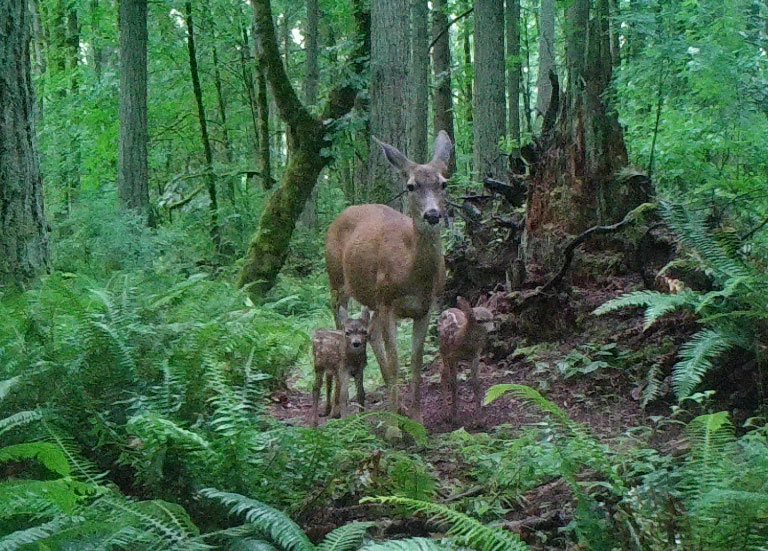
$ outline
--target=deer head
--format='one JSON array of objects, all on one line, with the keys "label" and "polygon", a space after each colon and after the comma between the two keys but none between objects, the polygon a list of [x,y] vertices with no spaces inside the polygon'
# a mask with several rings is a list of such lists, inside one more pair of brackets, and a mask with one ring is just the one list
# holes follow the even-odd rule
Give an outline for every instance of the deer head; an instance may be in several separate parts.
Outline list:
[{"label": "deer head", "polygon": [[435,141],[433,159],[425,164],[418,164],[410,160],[396,148],[373,137],[381,147],[389,163],[401,172],[406,179],[406,188],[408,196],[408,211],[418,231],[437,231],[439,222],[446,217],[446,203],[445,190],[447,186],[447,180],[444,175],[447,169],[452,149],[452,143],[447,133],[441,129]]},{"label": "deer head", "polygon": [[350,318],[347,311],[343,306],[339,308],[339,319],[345,338],[345,346],[347,354],[364,353],[368,337],[368,329],[370,321],[370,310],[364,307],[360,318]]}]

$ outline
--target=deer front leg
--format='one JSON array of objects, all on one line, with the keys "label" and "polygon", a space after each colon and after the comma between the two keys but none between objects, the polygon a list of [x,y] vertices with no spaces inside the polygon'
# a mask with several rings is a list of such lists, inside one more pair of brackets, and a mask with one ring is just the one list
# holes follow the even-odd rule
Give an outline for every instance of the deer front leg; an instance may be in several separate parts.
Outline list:
[{"label": "deer front leg", "polygon": [[399,361],[397,349],[397,332],[396,319],[392,309],[388,309],[382,313],[383,336],[386,359],[386,374],[382,370],[390,395],[390,410],[397,413],[399,409],[398,376],[399,374]]},{"label": "deer front leg", "polygon": [[428,314],[420,318],[414,319],[413,326],[411,367],[412,371],[413,399],[413,403],[410,417],[418,422],[422,422],[421,406],[421,376],[423,357],[424,342],[428,328],[429,318]]},{"label": "deer front leg", "polygon": [[365,391],[363,381],[364,367],[356,372],[354,376],[355,380],[357,396],[357,400],[362,410],[365,406]]},{"label": "deer front leg", "polygon": [[386,369],[387,361],[386,351],[384,345],[384,331],[383,322],[380,310],[374,312],[370,325],[370,336],[369,341],[384,379],[385,384],[389,389],[388,373]]},{"label": "deer front leg", "polygon": [[340,417],[342,418],[346,416],[348,412],[348,392],[349,372],[345,365],[340,365],[337,369],[337,376],[336,387],[334,396],[333,409],[331,415],[333,418]]},{"label": "deer front leg", "polygon": [[441,377],[441,383],[444,400],[450,403],[450,418],[452,422],[455,421],[457,414],[457,361],[444,355],[442,360],[443,366]]}]

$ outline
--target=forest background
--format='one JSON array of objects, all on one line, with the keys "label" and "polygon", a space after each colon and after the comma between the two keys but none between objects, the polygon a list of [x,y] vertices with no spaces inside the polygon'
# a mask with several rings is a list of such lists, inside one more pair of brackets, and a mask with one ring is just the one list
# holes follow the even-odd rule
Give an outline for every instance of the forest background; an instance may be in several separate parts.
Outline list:
[{"label": "forest background", "polygon": [[[0,549],[683,549],[768,549],[768,433],[765,427],[765,352],[768,346],[766,252],[768,152],[768,5],[758,0],[432,0],[288,1],[0,0],[0,473]],[[327,225],[349,204],[384,202],[399,207],[403,183],[372,144],[373,135],[424,162],[438,130],[446,130],[456,144],[449,189],[455,221],[443,232],[450,278],[440,307],[453,306],[456,295],[493,300],[502,327],[483,364],[489,403],[480,418],[454,426],[427,415],[425,426],[378,410],[310,429],[302,413],[312,372],[308,338],[314,328],[333,326],[322,252]],[[381,378],[372,360],[366,374],[375,399]],[[400,424],[402,439],[384,440],[382,425]],[[439,372],[434,368],[426,391],[437,401]],[[400,348],[407,366],[409,333],[403,327]],[[432,334],[426,356],[437,356]]]}]

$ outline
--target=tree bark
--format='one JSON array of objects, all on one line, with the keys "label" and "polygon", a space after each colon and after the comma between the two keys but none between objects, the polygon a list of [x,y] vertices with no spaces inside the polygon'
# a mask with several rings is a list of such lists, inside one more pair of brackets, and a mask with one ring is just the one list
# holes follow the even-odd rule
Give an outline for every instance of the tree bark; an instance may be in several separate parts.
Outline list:
[{"label": "tree bark", "polygon": [[530,185],[526,222],[527,261],[547,265],[559,258],[563,235],[579,234],[591,226],[608,225],[622,219],[629,210],[648,200],[649,188],[642,186],[633,186],[631,182],[621,183],[615,179],[616,172],[628,163],[622,130],[611,104],[610,86],[612,67],[608,18],[608,0],[595,0],[594,9],[590,7],[590,0],[573,0],[566,9],[566,61],[568,78],[565,105],[557,125],[551,135],[540,136],[539,142],[542,146]]},{"label": "tree bark", "polygon": [[428,103],[429,65],[429,52],[428,13],[427,0],[411,0],[411,68],[409,81],[412,86],[410,123],[410,141],[408,154],[410,158],[420,162],[427,160],[427,123],[429,107]]},{"label": "tree bark", "polygon": [[252,27],[252,55],[254,62],[255,91],[258,120],[259,150],[260,167],[262,174],[263,187],[267,190],[272,189],[275,183],[272,171],[271,144],[270,135],[270,105],[267,93],[267,82],[264,67],[259,59],[257,39],[257,31],[255,21]]},{"label": "tree bark", "polygon": [[537,83],[538,93],[536,105],[537,114],[541,117],[545,115],[550,104],[552,90],[549,73],[555,69],[555,0],[540,0],[539,25],[540,32],[539,37],[539,67]]},{"label": "tree bark", "polygon": [[[448,19],[446,14],[447,0],[433,0],[433,9],[432,32],[434,44],[432,52],[432,58],[434,78],[434,93],[433,97],[434,125],[433,131],[435,136],[441,130],[445,130],[451,138],[451,142],[455,144],[451,70],[451,60],[449,40],[450,36],[449,32],[441,32],[448,26]],[[456,168],[455,155],[452,155],[449,165],[449,174],[453,174]]]},{"label": "tree bark", "polygon": [[204,104],[202,98],[202,93],[197,62],[193,19],[192,14],[192,5],[190,1],[185,1],[185,22],[187,30],[187,43],[190,69],[194,95],[196,103],[205,160],[205,168],[206,174],[204,179],[207,185],[211,221],[210,232],[213,243],[218,252],[221,248],[221,241],[218,223],[218,209],[217,196],[213,166],[212,152],[209,138]]},{"label": "tree bark", "polygon": [[520,55],[520,0],[506,0],[506,9],[505,13],[507,57],[509,64],[507,68],[508,102],[508,126],[511,137],[516,141],[518,148],[520,144],[520,86],[522,65]]},{"label": "tree bark", "polygon": [[[371,80],[370,129],[372,135],[404,151],[409,151],[407,127],[410,83],[408,74],[410,41],[408,20],[410,4],[409,0],[371,0],[371,56],[370,60]],[[370,180],[367,192],[369,202],[388,202],[401,191],[402,185],[400,177],[385,160],[380,148],[371,146],[368,161],[368,172]],[[401,201],[395,207],[402,207]]]},{"label": "tree bark", "polygon": [[313,106],[317,103],[319,79],[318,50],[319,36],[318,27],[319,17],[318,0],[306,0],[307,21],[306,28],[306,43],[305,47],[306,57],[304,88],[304,95],[307,106]]},{"label": "tree bark", "polygon": [[36,277],[46,266],[49,258],[47,225],[45,214],[42,183],[36,133],[35,104],[30,65],[30,11],[26,0],[0,0],[0,19],[4,28],[0,33],[0,129],[0,223],[0,285],[22,285]]},{"label": "tree bark", "polygon": [[120,121],[118,167],[118,198],[122,207],[136,211],[147,222],[150,214],[148,186],[148,156],[147,152],[148,140],[147,113],[147,0],[120,0],[120,36],[119,40],[120,60]]},{"label": "tree bark", "polygon": [[[239,278],[239,285],[247,287],[252,296],[260,297],[273,286],[286,258],[291,237],[298,217],[322,170],[332,160],[321,152],[330,146],[330,133],[332,125],[325,122],[334,121],[346,115],[353,107],[356,91],[350,84],[332,89],[320,116],[315,118],[299,99],[288,78],[280,56],[273,19],[270,0],[252,0],[260,66],[264,68],[277,107],[291,134],[292,154],[279,186],[268,200],[259,222],[259,227],[249,246]],[[355,0],[354,9],[361,39],[350,61],[356,74],[361,75],[370,45],[367,36],[369,21],[362,11],[359,0]]]},{"label": "tree bark", "polygon": [[532,93],[531,77],[532,70],[530,58],[530,43],[528,29],[528,15],[522,14],[521,16],[523,43],[525,50],[525,69],[523,83],[523,112],[527,130],[529,134],[533,135],[532,109],[531,106]]},{"label": "tree bark", "polygon": [[474,132],[474,171],[481,179],[486,176],[501,178],[506,172],[506,161],[499,149],[499,140],[506,136],[506,111],[504,53],[504,13],[503,2],[496,0],[474,0],[475,31],[474,35],[475,57]]}]

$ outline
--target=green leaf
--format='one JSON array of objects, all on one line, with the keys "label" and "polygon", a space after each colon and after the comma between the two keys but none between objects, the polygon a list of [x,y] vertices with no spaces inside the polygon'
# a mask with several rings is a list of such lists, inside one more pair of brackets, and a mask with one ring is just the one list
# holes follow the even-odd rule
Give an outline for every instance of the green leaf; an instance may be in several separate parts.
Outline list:
[{"label": "green leaf", "polygon": [[11,461],[18,461],[28,459],[37,459],[48,469],[62,476],[67,476],[71,473],[71,469],[66,457],[58,445],[52,443],[44,442],[34,442],[30,443],[24,443],[10,446],[0,449],[0,463]]}]

